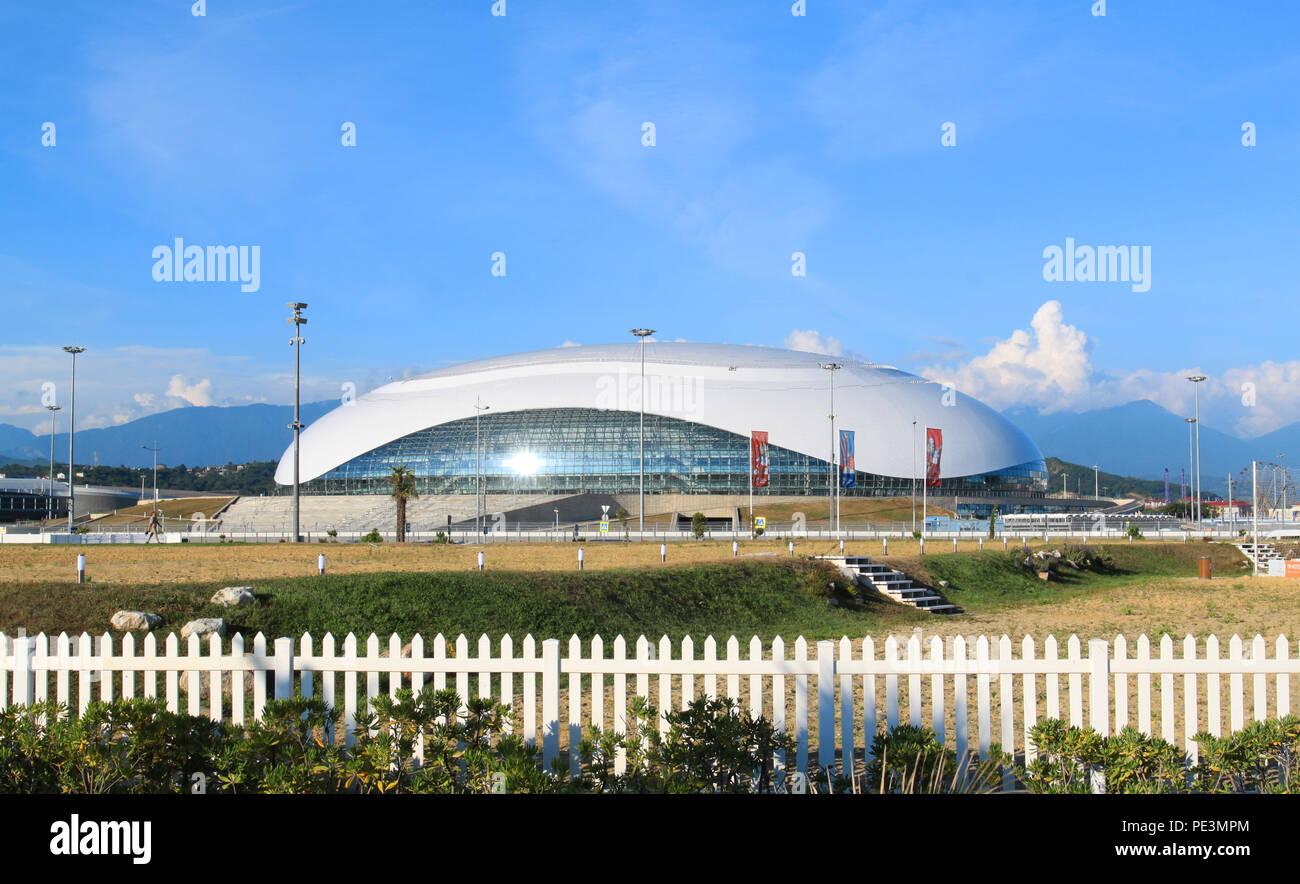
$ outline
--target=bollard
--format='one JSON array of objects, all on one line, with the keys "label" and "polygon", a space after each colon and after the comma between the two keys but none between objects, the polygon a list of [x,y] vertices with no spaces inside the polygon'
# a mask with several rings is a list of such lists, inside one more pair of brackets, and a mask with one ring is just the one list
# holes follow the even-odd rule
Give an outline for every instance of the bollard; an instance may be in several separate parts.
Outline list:
[{"label": "bollard", "polygon": [[477,555],[477,563],[479,571],[483,571],[485,558],[484,552],[480,551]]},{"label": "bollard", "polygon": [[79,585],[85,582],[85,554],[78,554],[77,561],[77,581]]},{"label": "bollard", "polygon": [[953,552],[957,552],[958,547],[957,544],[957,539],[955,536],[953,539]]},{"label": "bollard", "polygon": [[584,562],[584,549],[580,547],[578,551],[578,569],[579,571],[583,570]]},{"label": "bollard", "polygon": [[882,555],[888,556],[888,537],[883,537],[883,550]]},{"label": "bollard", "polygon": [[1129,535],[1128,541],[1130,546],[1131,545],[1132,545],[1133,540],[1133,536]]},{"label": "bollard", "polygon": [[326,558],[324,554],[318,554],[318,575],[323,575],[325,572],[325,568]]},{"label": "bollard", "polygon": [[666,562],[666,543],[661,543],[661,551],[660,549],[661,557],[661,563]]},{"label": "bollard", "polygon": [[982,551],[984,547],[984,540],[981,536],[981,538],[979,538],[979,549]]},{"label": "bollard", "polygon": [[844,553],[844,541],[842,538],[839,542],[839,551],[842,556]]},{"label": "bollard", "polygon": [[733,557],[738,557],[738,542],[733,540]]},{"label": "bollard", "polygon": [[794,544],[792,540],[788,544],[789,553],[792,557],[794,554]]},{"label": "bollard", "polygon": [[1184,534],[1184,543],[1188,543],[1188,534],[1186,531]]},{"label": "bollard", "polygon": [[924,550],[925,540],[923,536],[919,540],[919,554],[924,556]]},{"label": "bollard", "polygon": [[1003,543],[1004,551],[1007,550],[1007,546],[1008,540],[1006,536],[1004,536],[1003,539]]}]

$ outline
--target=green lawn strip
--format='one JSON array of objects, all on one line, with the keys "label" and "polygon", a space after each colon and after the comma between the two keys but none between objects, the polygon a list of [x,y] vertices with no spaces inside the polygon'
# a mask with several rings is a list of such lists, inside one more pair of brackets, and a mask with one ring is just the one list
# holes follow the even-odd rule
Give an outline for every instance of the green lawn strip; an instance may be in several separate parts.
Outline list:
[{"label": "green lawn strip", "polygon": [[253,581],[258,605],[225,610],[206,602],[221,583],[141,585],[12,584],[0,587],[0,628],[11,635],[21,626],[29,632],[102,634],[116,609],[146,610],[164,617],[159,638],[197,617],[225,617],[231,631],[241,631],[249,639],[260,630],[269,637],[332,634],[340,641],[350,631],[363,641],[373,631],[385,641],[394,631],[406,640],[418,632],[428,640],[440,632],[450,639],[462,633],[474,639],[484,633],[495,639],[508,632],[518,643],[530,633],[535,639],[602,636],[609,642],[620,633],[630,642],[643,633],[649,638],[715,635],[721,642],[731,635],[817,639],[859,636],[884,626],[922,620],[928,616],[875,597],[860,605],[834,607],[819,590],[837,575],[803,561],[700,564],[641,571],[634,569],[578,573],[544,572],[482,572],[376,573]]},{"label": "green lawn strip", "polygon": [[[1243,556],[1229,544],[1186,544],[1136,545],[1119,544],[1098,546],[1112,558],[1115,567],[1109,570],[1077,570],[1063,562],[1050,581],[1044,582],[1032,572],[1013,563],[1009,554],[997,549],[976,553],[926,555],[908,574],[934,588],[967,611],[989,610],[1013,606],[1047,604],[1068,600],[1086,592],[1105,591],[1155,579],[1196,577],[1199,557],[1209,555],[1214,576],[1243,574]],[[1031,550],[1060,549],[1061,545],[1030,543]],[[949,581],[947,587],[938,586],[941,580]]]}]

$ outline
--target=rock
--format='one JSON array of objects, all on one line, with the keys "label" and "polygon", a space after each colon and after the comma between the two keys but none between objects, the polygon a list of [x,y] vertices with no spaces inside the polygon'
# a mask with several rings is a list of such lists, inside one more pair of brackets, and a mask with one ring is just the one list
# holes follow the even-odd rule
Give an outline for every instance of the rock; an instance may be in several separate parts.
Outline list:
[{"label": "rock", "polygon": [[950,582],[947,580],[940,580],[938,584],[941,587],[946,588],[950,586]]},{"label": "rock", "polygon": [[[412,672],[401,672],[400,676],[403,682],[404,687],[411,687],[412,676]],[[401,657],[410,657],[412,652],[412,642],[406,642],[401,649]],[[382,658],[388,658],[390,655],[388,649],[386,648],[378,655]],[[451,656],[452,649],[448,647],[448,656]],[[431,683],[427,679],[425,683]]]},{"label": "rock", "polygon": [[226,607],[233,607],[248,604],[253,604],[256,600],[251,586],[242,586],[240,587],[227,587],[220,590],[210,599],[210,603]]},{"label": "rock", "polygon": [[224,636],[226,631],[226,624],[223,618],[200,618],[187,623],[181,628],[180,637],[182,641],[187,641],[192,634],[203,637],[213,634]]},{"label": "rock", "polygon": [[162,619],[159,615],[138,611],[131,611],[123,610],[115,613],[110,620],[110,624],[113,629],[121,631],[142,630],[151,631],[162,623]]},{"label": "rock", "polygon": [[1038,571],[1037,575],[1039,579],[1045,582],[1050,581],[1051,577],[1051,571]]}]

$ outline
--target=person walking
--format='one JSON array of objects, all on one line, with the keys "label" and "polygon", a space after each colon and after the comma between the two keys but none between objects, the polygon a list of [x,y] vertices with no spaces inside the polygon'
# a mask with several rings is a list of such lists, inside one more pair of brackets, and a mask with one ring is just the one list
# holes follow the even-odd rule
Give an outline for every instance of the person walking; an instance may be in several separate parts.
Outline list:
[{"label": "person walking", "polygon": [[147,528],[147,535],[146,544],[152,540],[160,542],[158,535],[161,529],[161,520],[157,509],[154,509],[149,518]]}]

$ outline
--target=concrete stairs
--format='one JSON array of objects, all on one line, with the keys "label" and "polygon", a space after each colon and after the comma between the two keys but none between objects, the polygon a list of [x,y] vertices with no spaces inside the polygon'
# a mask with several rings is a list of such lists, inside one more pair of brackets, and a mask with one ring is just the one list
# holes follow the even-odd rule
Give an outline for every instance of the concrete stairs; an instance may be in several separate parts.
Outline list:
[{"label": "concrete stairs", "polygon": [[872,562],[868,556],[822,556],[821,558],[834,564],[859,585],[868,586],[899,603],[937,614],[947,614],[960,613],[959,608],[928,587],[921,586],[905,574],[882,564]]},{"label": "concrete stairs", "polygon": [[1276,551],[1272,544],[1266,543],[1260,543],[1257,548],[1253,541],[1235,544],[1247,558],[1256,563],[1262,571],[1266,570],[1270,561],[1282,560],[1283,556]]}]

